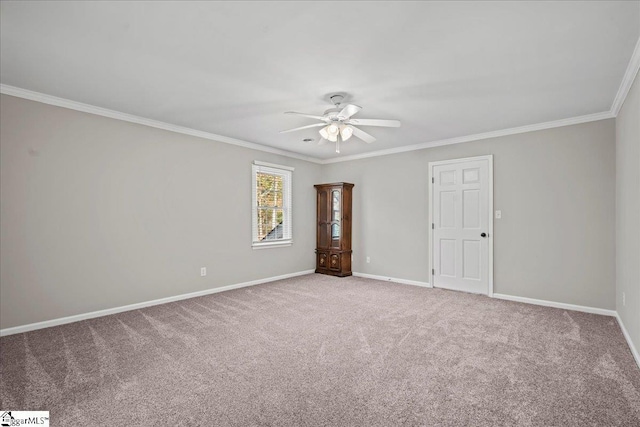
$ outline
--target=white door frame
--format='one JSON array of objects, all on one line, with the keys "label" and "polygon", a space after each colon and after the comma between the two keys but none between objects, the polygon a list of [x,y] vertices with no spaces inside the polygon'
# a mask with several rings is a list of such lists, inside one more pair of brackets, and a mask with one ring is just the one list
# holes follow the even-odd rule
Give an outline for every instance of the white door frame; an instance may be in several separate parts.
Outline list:
[{"label": "white door frame", "polygon": [[[493,155],[486,155],[482,156],[437,161],[428,163],[428,177],[429,199],[429,220],[428,225],[433,224],[433,198],[434,194],[433,189],[433,168],[439,165],[452,164],[470,161],[488,160],[489,197],[489,228],[488,237],[489,241],[488,268],[488,288],[488,296],[493,297],[494,290],[493,273],[493,244],[494,240],[493,223],[494,219],[493,196]],[[434,278],[433,273],[434,265],[433,256],[434,258],[433,247],[433,230],[430,225],[428,228],[428,242],[429,248],[428,271],[432,272],[430,275],[430,286],[434,288]]]}]

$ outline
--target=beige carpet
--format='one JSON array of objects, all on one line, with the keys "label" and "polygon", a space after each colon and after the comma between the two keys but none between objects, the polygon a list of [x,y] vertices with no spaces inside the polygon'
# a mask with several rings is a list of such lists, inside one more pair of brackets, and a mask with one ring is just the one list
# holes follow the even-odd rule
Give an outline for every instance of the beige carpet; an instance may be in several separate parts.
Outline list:
[{"label": "beige carpet", "polygon": [[50,410],[52,426],[90,425],[315,426],[640,426],[640,372],[614,318],[490,299],[485,297],[356,278],[341,279],[319,275],[310,275],[8,337],[0,339],[1,364],[0,410]]}]

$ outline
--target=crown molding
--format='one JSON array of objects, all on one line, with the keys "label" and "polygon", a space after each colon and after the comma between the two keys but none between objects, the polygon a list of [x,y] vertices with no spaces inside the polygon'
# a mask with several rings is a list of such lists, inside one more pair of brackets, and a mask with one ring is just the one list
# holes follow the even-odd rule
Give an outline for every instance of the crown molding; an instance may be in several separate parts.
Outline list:
[{"label": "crown molding", "polygon": [[134,123],[183,134],[260,151],[302,160],[317,164],[329,164],[394,154],[442,146],[475,141],[504,136],[578,124],[607,119],[614,118],[615,114],[611,111],[604,112],[530,125],[458,137],[405,146],[342,157],[321,159],[270,147],[246,141],[158,121],[53,96],[8,85],[0,84],[0,93],[47,104]]},{"label": "crown molding", "polygon": [[205,139],[279,155],[302,160],[318,164],[323,163],[320,159],[270,147],[242,140],[193,129],[168,123],[91,105],[8,85],[0,84],[0,93],[47,104],[119,120],[130,122],[173,132],[197,137]]},{"label": "crown molding", "polygon": [[321,163],[328,164],[356,160],[400,153],[454,144],[476,141],[492,138],[524,133],[554,128],[608,119],[616,117],[611,111],[597,113],[553,121],[488,132],[453,138],[433,141],[429,142],[383,150],[337,158],[326,159]]},{"label": "crown molding", "polygon": [[637,74],[640,68],[640,37],[636,44],[622,81],[619,88],[610,110],[613,115],[617,116],[627,96]]}]

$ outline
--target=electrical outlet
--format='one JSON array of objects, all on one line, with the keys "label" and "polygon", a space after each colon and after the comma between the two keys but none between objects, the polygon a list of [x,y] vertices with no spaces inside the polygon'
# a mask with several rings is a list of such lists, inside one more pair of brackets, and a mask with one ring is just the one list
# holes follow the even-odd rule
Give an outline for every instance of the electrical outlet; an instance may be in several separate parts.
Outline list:
[{"label": "electrical outlet", "polygon": [[501,210],[496,210],[495,213],[495,219],[501,219],[502,215]]},{"label": "electrical outlet", "polygon": [[622,294],[622,298],[623,306],[627,305],[626,304],[626,296],[624,292]]},{"label": "electrical outlet", "polygon": [[200,272],[201,277],[207,276],[205,275],[207,274],[206,267],[201,267]]},{"label": "electrical outlet", "polygon": [[370,263],[370,261],[371,261],[369,256],[367,256],[366,259],[366,263]]}]

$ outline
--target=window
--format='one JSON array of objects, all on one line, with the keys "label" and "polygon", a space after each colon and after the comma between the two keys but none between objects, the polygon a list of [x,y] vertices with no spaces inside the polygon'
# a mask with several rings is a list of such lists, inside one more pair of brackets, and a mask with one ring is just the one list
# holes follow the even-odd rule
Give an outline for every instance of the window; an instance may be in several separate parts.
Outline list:
[{"label": "window", "polygon": [[292,194],[291,190],[292,184],[292,174],[293,168],[255,161],[252,166],[252,244],[253,248],[292,245]]}]

